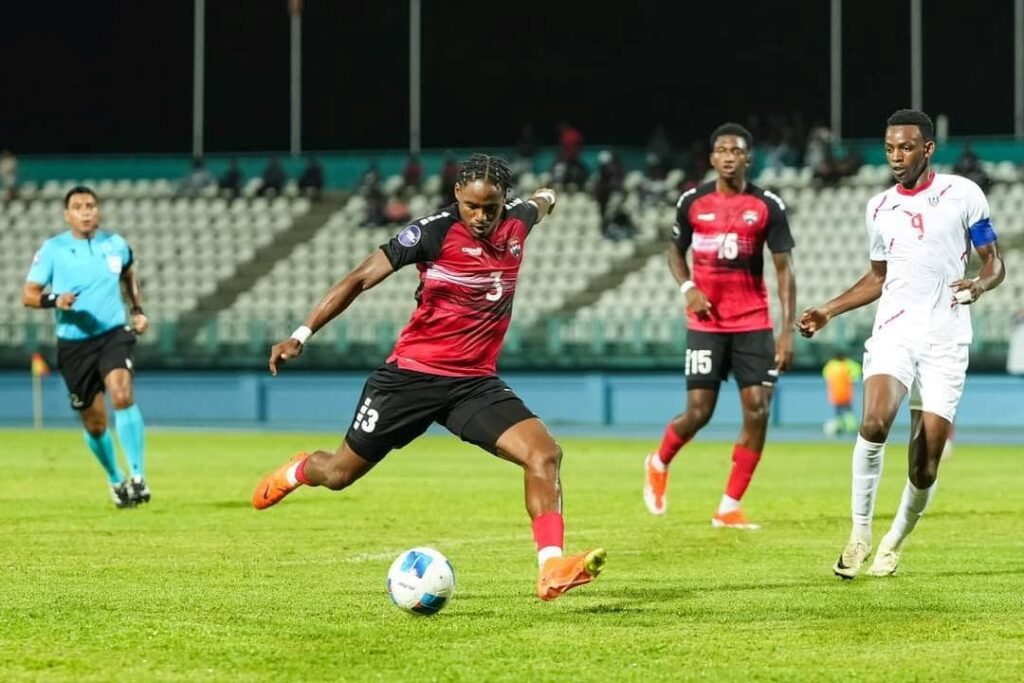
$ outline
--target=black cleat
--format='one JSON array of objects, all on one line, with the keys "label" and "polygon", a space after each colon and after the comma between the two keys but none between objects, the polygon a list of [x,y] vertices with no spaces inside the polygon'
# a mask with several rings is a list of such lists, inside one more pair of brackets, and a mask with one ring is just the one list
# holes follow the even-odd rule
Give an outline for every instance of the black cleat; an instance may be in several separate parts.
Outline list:
[{"label": "black cleat", "polygon": [[151,492],[144,478],[140,477],[133,477],[128,483],[129,497],[133,505],[137,505],[150,502]]},{"label": "black cleat", "polygon": [[114,503],[117,508],[131,508],[135,507],[136,503],[131,494],[129,482],[125,481],[119,484],[110,486],[111,497]]}]

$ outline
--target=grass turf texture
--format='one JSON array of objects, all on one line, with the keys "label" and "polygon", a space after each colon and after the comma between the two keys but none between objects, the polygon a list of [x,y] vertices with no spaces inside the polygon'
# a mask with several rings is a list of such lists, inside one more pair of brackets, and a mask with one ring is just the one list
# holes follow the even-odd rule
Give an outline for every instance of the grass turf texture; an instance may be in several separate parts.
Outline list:
[{"label": "grass turf texture", "polygon": [[[324,435],[149,432],[149,476],[154,502],[138,510],[114,510],[103,477],[77,431],[0,431],[0,571],[0,668],[6,680],[250,681],[255,680],[835,680],[1019,680],[1024,673],[1023,460],[1014,448],[959,446],[953,459],[943,465],[936,499],[907,545],[898,577],[840,582],[829,571],[848,534],[849,446],[770,444],[744,508],[764,528],[756,532],[711,529],[709,519],[726,479],[730,446],[698,441],[688,446],[673,465],[668,515],[650,517],[641,500],[642,457],[651,442],[565,438],[563,467],[568,551],[606,546],[610,563],[601,579],[548,604],[533,597],[536,564],[519,469],[448,437],[427,437],[398,452],[345,493],[302,489],[271,510],[255,512],[247,500],[259,477],[299,448],[334,447],[338,437]],[[431,619],[407,615],[391,605],[384,590],[387,567],[400,550],[430,544],[448,555],[457,571],[457,595],[444,611]],[[892,445],[879,497],[876,543],[887,528],[905,480],[904,447]]]}]

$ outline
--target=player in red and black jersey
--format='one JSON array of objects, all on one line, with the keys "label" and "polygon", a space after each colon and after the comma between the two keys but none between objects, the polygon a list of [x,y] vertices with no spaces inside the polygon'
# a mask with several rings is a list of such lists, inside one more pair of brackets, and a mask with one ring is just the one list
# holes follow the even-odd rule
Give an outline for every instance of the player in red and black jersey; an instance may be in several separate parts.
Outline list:
[{"label": "player in red and black jersey", "polygon": [[[765,440],[771,394],[779,373],[791,365],[796,288],[790,253],[794,245],[781,198],[748,182],[745,175],[751,158],[752,135],[738,124],[724,124],[712,133],[710,161],[718,176],[716,180],[691,189],[680,197],[669,255],[669,266],[686,300],[688,327],[685,373],[687,378],[687,407],[667,425],[660,448],[646,457],[644,500],[652,514],[662,514],[666,511],[668,466],[680,449],[709,421],[717,402],[720,384],[731,370],[739,386],[744,422],[732,454],[733,465],[725,492],[711,523],[717,527],[758,528],[747,521],[739,505],[761,455]],[[783,320],[778,338],[774,340],[764,275],[763,246],[768,245],[777,273]],[[686,260],[686,251],[692,252],[692,274]]]},{"label": "player in red and black jersey", "polygon": [[420,274],[416,308],[387,361],[368,378],[347,435],[337,451],[302,452],[260,481],[251,498],[256,509],[271,507],[300,485],[344,489],[369,471],[393,449],[405,446],[436,422],[468,441],[525,469],[526,507],[531,517],[538,555],[537,595],[547,601],[598,576],[606,557],[602,548],[564,558],[559,469],[562,452],[544,425],[496,374],[496,360],[511,318],[512,302],[528,235],[556,203],[554,190],[541,188],[526,201],[506,197],[512,178],[508,163],[499,158],[476,154],[462,165],[455,189],[456,205],[408,225],[329,290],[291,337],[272,347],[269,365],[273,375],[281,364],[300,355],[309,337],[343,311],[359,296],[405,265],[415,264]]}]

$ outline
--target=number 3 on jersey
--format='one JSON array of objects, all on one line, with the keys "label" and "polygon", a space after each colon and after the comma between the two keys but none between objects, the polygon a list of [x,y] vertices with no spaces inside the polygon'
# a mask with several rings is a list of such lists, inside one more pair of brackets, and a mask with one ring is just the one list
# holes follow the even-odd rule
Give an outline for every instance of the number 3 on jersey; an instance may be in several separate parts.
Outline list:
[{"label": "number 3 on jersey", "polygon": [[372,401],[370,397],[366,398],[355,419],[352,426],[353,430],[357,431],[361,430],[368,433],[373,432],[377,424],[379,417],[378,411],[369,407]]},{"label": "number 3 on jersey", "polygon": [[500,271],[496,271],[489,274],[493,281],[494,288],[486,293],[485,297],[489,301],[498,301],[503,294],[503,287],[501,279],[502,274]]},{"label": "number 3 on jersey", "polygon": [[715,239],[718,245],[718,258],[731,260],[737,258],[739,253],[738,240],[738,235],[735,233],[723,233],[716,236]]}]

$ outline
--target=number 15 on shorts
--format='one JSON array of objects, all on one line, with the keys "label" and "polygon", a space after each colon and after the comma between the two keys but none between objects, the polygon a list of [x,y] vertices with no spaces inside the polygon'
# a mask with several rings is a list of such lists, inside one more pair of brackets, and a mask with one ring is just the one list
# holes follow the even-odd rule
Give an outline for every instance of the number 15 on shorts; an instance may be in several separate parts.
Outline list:
[{"label": "number 15 on shorts", "polygon": [[712,354],[711,350],[695,350],[687,349],[685,356],[685,365],[684,374],[688,376],[691,375],[706,375],[710,373],[712,369]]}]

